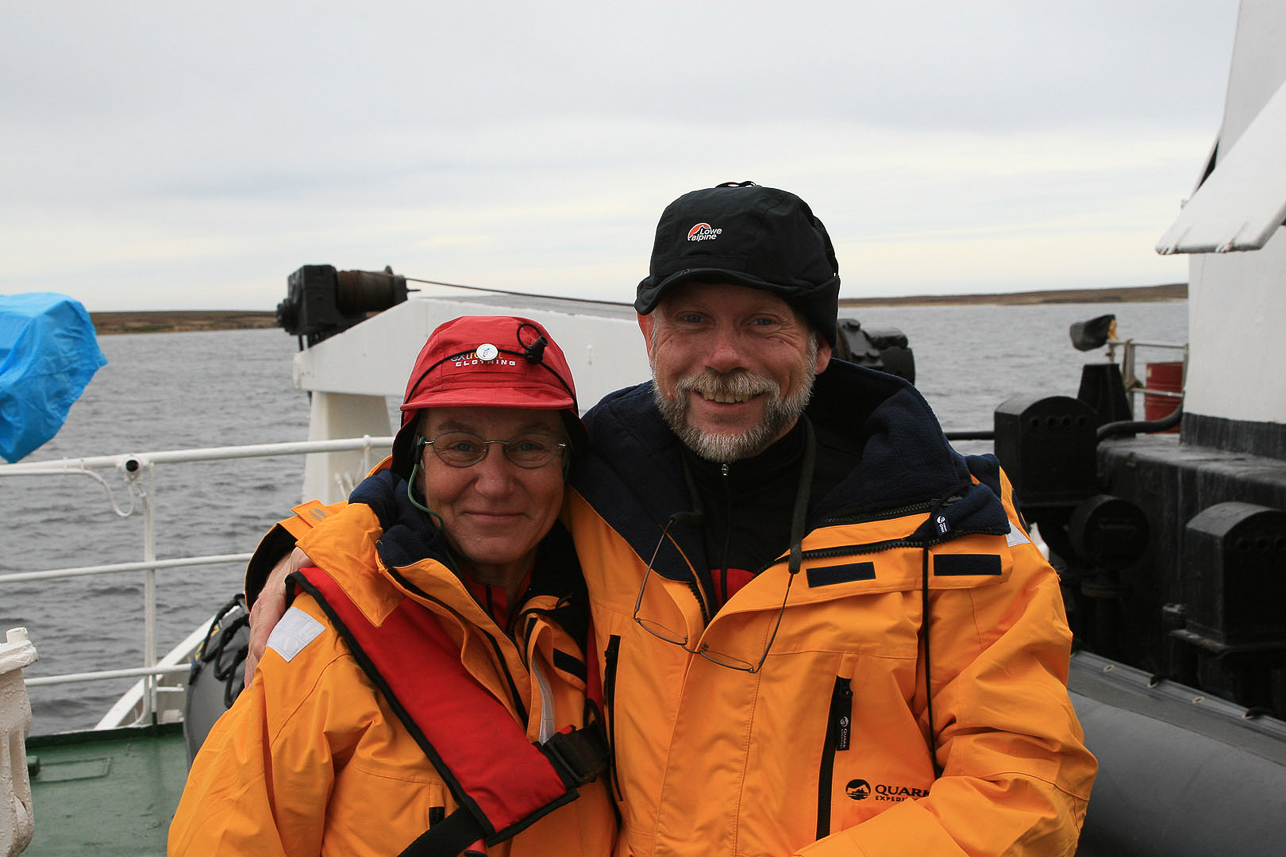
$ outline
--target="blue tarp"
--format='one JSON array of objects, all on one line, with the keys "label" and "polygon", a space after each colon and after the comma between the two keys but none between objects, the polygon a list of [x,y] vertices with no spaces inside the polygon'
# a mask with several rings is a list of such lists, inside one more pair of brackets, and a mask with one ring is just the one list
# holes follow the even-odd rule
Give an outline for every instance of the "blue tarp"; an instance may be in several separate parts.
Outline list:
[{"label": "blue tarp", "polygon": [[94,329],[88,313],[80,303],[64,295],[49,293],[31,293],[15,295],[0,295],[0,455],[10,462],[17,461],[52,438],[63,424],[71,407],[98,369],[107,363],[98,346]]}]

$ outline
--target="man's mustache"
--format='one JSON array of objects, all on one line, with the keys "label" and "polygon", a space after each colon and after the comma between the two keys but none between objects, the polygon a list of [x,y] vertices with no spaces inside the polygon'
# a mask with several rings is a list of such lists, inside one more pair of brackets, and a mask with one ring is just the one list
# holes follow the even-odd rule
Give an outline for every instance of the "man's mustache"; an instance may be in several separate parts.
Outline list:
[{"label": "man's mustache", "polygon": [[707,367],[700,374],[683,378],[676,382],[675,387],[676,392],[683,394],[696,392],[706,398],[728,398],[740,401],[744,401],[761,394],[767,394],[775,398],[780,396],[780,386],[773,379],[755,374],[746,370],[736,370],[726,373],[721,373]]}]

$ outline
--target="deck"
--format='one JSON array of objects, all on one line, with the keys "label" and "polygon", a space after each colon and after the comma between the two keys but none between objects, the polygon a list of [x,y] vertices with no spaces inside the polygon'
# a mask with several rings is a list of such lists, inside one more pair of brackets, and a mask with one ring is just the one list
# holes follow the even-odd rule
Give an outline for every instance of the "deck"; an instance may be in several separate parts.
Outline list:
[{"label": "deck", "polygon": [[181,795],[187,772],[186,748],[180,724],[32,737],[27,744],[35,817],[35,836],[23,857],[47,857],[88,854],[104,857],[142,857],[165,854],[168,826]]}]

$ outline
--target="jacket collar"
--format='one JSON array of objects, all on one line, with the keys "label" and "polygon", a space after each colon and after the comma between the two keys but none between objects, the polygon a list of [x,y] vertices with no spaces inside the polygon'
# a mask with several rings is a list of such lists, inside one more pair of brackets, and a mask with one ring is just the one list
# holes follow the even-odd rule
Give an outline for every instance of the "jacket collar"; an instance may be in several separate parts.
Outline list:
[{"label": "jacket collar", "polygon": [[[978,494],[979,486],[967,487],[972,469],[995,473],[993,456],[964,458],[951,448],[933,412],[918,390],[898,377],[833,359],[828,369],[818,376],[807,412],[817,429],[819,443],[834,445],[852,453],[856,465],[808,515],[812,526],[827,518],[873,515],[948,498],[960,492],[970,500],[945,504],[951,528],[1004,532],[1008,527],[996,484]],[[590,450],[572,470],[572,486],[648,561],[671,514],[692,509],[680,462],[683,447],[654,406],[650,382],[611,394],[584,416],[591,438]],[[697,527],[674,524],[670,529],[694,567],[704,567],[705,559]],[[687,577],[684,560],[667,545],[657,557],[656,570],[671,577]]]}]

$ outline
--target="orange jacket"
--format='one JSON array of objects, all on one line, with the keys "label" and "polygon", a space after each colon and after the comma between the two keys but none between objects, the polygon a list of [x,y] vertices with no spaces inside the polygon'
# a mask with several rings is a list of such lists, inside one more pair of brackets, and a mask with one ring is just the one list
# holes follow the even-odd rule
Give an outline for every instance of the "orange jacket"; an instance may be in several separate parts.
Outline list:
[{"label": "orange jacket", "polygon": [[[194,764],[169,834],[170,855],[394,855],[457,807],[442,778],[357,663],[314,598],[300,594],[274,632],[253,683],[213,728]],[[459,645],[461,662],[472,676],[511,712],[534,742],[563,727],[583,725],[585,690],[582,653],[568,632],[549,614],[565,593],[548,584],[520,607],[524,621],[515,623],[517,642],[505,635],[453,574],[431,556],[395,569],[396,577],[378,555],[377,544],[387,529],[370,505],[354,502],[331,517],[328,526],[308,531],[318,504],[301,507],[293,529],[312,560],[340,583],[361,612],[376,625],[406,598],[435,614],[449,637]],[[612,846],[616,824],[603,778],[579,788],[582,795],[488,852],[501,855],[607,855]],[[544,571],[539,565],[532,582],[561,582],[575,567]]]},{"label": "orange jacket", "polygon": [[[655,412],[647,386],[615,394],[585,417],[595,446],[576,469],[565,513],[589,586],[623,821],[618,854],[706,857],[713,855],[889,855],[1069,855],[1074,853],[1095,770],[1065,688],[1071,641],[1056,575],[1020,527],[1008,484],[990,456],[967,462],[952,452],[918,394],[894,379],[835,363],[819,379],[809,411],[820,432],[846,432],[864,443],[860,464],[827,498],[825,515],[810,517],[802,570],[790,584],[785,556],[761,572],[711,617],[703,582],[704,544],[698,527],[676,522],[657,551],[669,515],[692,508],[675,441]],[[758,673],[730,670],[685,649],[756,664],[771,640],[769,655]],[[927,599],[933,728],[930,732],[922,629]],[[660,639],[633,618],[642,580],[656,552],[637,617],[687,647]],[[934,504],[946,491],[959,491],[953,503]]]}]

